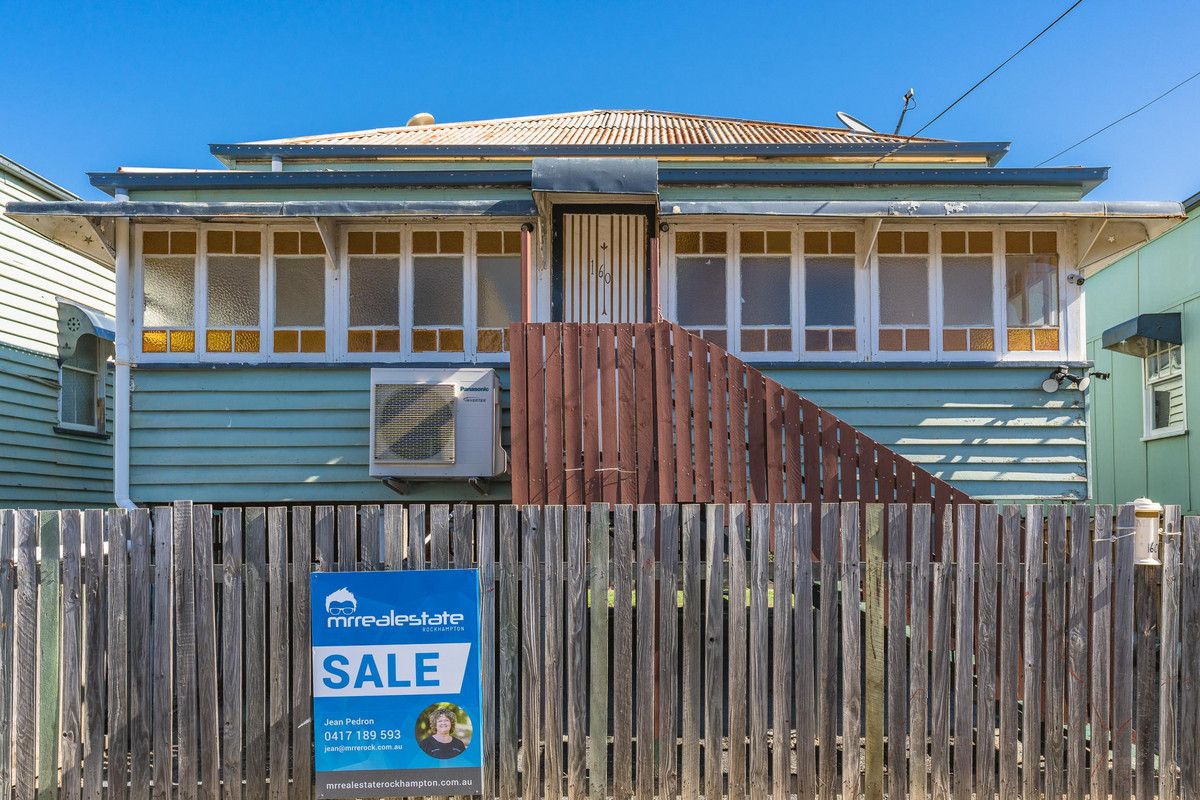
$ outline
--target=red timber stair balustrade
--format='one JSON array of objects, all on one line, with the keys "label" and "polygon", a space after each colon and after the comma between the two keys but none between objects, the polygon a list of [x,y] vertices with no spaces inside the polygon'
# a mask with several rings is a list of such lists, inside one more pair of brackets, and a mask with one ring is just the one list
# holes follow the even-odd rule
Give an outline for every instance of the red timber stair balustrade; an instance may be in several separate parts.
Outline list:
[{"label": "red timber stair balustrade", "polygon": [[669,322],[637,324],[518,323],[511,326],[511,453],[514,502],[519,504],[799,502],[817,504],[843,501],[931,503],[938,515],[946,504],[972,503],[973,499],[717,346]]}]

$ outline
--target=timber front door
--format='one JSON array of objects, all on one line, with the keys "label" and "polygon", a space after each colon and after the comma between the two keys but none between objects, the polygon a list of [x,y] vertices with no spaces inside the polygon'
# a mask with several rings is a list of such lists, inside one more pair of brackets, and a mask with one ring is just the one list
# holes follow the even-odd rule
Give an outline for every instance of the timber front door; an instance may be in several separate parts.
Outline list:
[{"label": "timber front door", "polygon": [[594,207],[568,206],[556,209],[554,231],[554,320],[568,322],[645,322],[648,318],[648,234],[652,219],[651,213],[637,207],[621,208],[619,213],[611,206],[598,211]]}]

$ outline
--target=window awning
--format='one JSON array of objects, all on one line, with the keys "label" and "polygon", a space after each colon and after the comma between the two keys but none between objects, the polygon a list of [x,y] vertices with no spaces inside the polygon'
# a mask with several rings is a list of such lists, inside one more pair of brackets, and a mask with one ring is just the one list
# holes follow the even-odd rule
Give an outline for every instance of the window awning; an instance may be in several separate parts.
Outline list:
[{"label": "window awning", "polygon": [[657,160],[653,158],[533,158],[531,186],[535,199],[574,203],[587,202],[655,202],[659,189],[659,173]]},{"label": "window awning", "polygon": [[1182,344],[1182,325],[1180,313],[1153,313],[1141,315],[1106,330],[1102,335],[1102,348],[1144,358],[1160,343],[1176,345]]},{"label": "window awning", "polygon": [[109,342],[114,342],[116,325],[114,318],[102,312],[84,305],[58,298],[58,336],[59,356],[65,358],[74,354],[80,336],[91,335]]}]

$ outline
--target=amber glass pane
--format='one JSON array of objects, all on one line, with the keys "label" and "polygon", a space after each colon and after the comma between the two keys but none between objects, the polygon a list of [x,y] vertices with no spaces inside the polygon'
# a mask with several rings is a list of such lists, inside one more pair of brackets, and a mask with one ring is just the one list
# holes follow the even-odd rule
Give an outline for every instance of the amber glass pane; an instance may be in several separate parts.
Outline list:
[{"label": "amber glass pane", "polygon": [[880,254],[897,254],[903,252],[903,244],[902,233],[899,231],[880,231],[877,237],[877,249]]},{"label": "amber glass pane", "polygon": [[167,332],[160,330],[155,330],[151,331],[144,331],[142,335],[142,351],[145,353],[159,353],[166,352],[167,348]]},{"label": "amber glass pane", "polygon": [[298,255],[300,250],[299,239],[299,233],[294,231],[276,231],[273,237],[273,250],[276,255]]},{"label": "amber glass pane", "polygon": [[727,348],[727,333],[723,330],[705,330],[703,336],[703,338],[707,341],[711,342],[723,348]]},{"label": "amber glass pane", "polygon": [[948,254],[965,254],[967,246],[967,236],[966,232],[960,231],[945,231],[942,235],[941,242],[942,252]]},{"label": "amber glass pane", "polygon": [[766,234],[766,252],[772,254],[789,254],[791,251],[791,234],[787,231],[768,231]]},{"label": "amber glass pane", "polygon": [[1027,231],[1005,231],[1005,252],[1008,254],[1026,254],[1031,252],[1031,244],[1030,233]]},{"label": "amber glass pane", "polygon": [[298,352],[299,346],[299,335],[298,331],[292,330],[278,330],[274,332],[273,343],[275,352],[280,353],[293,353]]},{"label": "amber glass pane", "polygon": [[443,329],[439,331],[439,350],[443,352],[464,352],[464,336],[463,331],[451,329]]},{"label": "amber glass pane", "polygon": [[1047,328],[1034,330],[1034,350],[1055,350],[1059,349],[1059,331],[1055,328]]},{"label": "amber glass pane", "polygon": [[909,351],[928,351],[930,348],[930,337],[928,329],[920,328],[915,329],[907,329],[905,333],[905,349]]},{"label": "amber glass pane", "polygon": [[437,233],[434,231],[417,231],[412,234],[412,249],[414,253],[425,254],[432,254],[437,253]]},{"label": "amber glass pane", "polygon": [[300,253],[306,255],[324,255],[324,246],[319,233],[309,231],[300,233]]},{"label": "amber glass pane", "polygon": [[901,351],[904,349],[903,342],[903,329],[881,329],[879,332],[879,349],[882,351]]},{"label": "amber glass pane", "polygon": [[375,234],[375,253],[392,255],[400,253],[400,233],[397,231],[380,231]]},{"label": "amber glass pane", "polygon": [[702,233],[702,244],[704,253],[724,253],[727,249],[727,239],[725,231],[709,231]]},{"label": "amber glass pane", "polygon": [[143,254],[166,255],[169,251],[169,233],[165,231],[147,231],[143,232],[142,247]]},{"label": "amber glass pane", "polygon": [[208,352],[230,352],[232,349],[232,332],[228,330],[210,330],[206,332],[206,348]]},{"label": "amber glass pane", "polygon": [[675,249],[677,253],[684,254],[698,254],[700,251],[700,233],[697,231],[681,231],[676,233],[675,242]]},{"label": "amber glass pane", "polygon": [[743,329],[741,332],[741,349],[745,352],[763,352],[765,349],[765,331],[758,329]]},{"label": "amber glass pane", "polygon": [[922,231],[909,231],[905,233],[904,242],[905,252],[911,254],[925,254],[929,252],[929,236],[928,232]]},{"label": "amber glass pane", "polygon": [[835,329],[831,332],[832,346],[832,350],[837,351],[854,351],[856,348],[856,335],[854,329]]},{"label": "amber glass pane", "polygon": [[740,235],[740,248],[743,253],[750,254],[763,254],[765,247],[765,234],[761,231],[743,231]]},{"label": "amber glass pane", "polygon": [[995,349],[995,331],[991,328],[974,328],[970,330],[970,349],[973,351],[991,351]]},{"label": "amber glass pane", "polygon": [[503,235],[503,248],[505,253],[510,254],[520,254],[520,231],[505,231]]},{"label": "amber glass pane", "polygon": [[211,254],[231,254],[233,251],[234,239],[233,231],[210,231],[207,236],[207,251]]},{"label": "amber glass pane", "polygon": [[823,231],[805,231],[803,235],[804,239],[803,245],[805,254],[811,254],[815,255],[828,254],[830,249],[830,234]]},{"label": "amber glass pane", "polygon": [[398,352],[400,348],[400,332],[397,328],[387,330],[377,330],[375,333],[375,350],[378,352]]},{"label": "amber glass pane", "polygon": [[771,329],[767,331],[767,350],[772,352],[791,351],[791,331],[788,329]]},{"label": "amber glass pane", "polygon": [[502,352],[502,331],[498,329],[480,329],[477,334],[477,348],[479,352],[486,353],[497,353]]},{"label": "amber glass pane", "polygon": [[841,231],[830,233],[830,252],[834,254],[855,254],[855,233],[851,231]]},{"label": "amber glass pane", "polygon": [[373,348],[373,334],[371,330],[350,330],[347,334],[347,350],[354,353],[371,352]]},{"label": "amber glass pane", "polygon": [[436,352],[437,348],[437,330],[432,330],[412,329],[412,346],[413,352]]},{"label": "amber glass pane", "polygon": [[197,235],[195,231],[172,231],[170,235],[170,248],[172,254],[191,255],[197,253]]},{"label": "amber glass pane", "polygon": [[991,254],[993,249],[992,240],[992,233],[989,231],[972,231],[968,233],[968,252],[971,254]]},{"label": "amber glass pane", "polygon": [[368,231],[354,231],[348,233],[347,242],[347,250],[350,255],[357,255],[372,254],[374,250],[373,234]]},{"label": "amber glass pane", "polygon": [[239,230],[234,233],[235,241],[235,252],[239,254],[261,254],[262,249],[261,244],[261,235],[259,231],[251,231]]},{"label": "amber glass pane", "polygon": [[447,254],[460,254],[464,252],[464,233],[461,231],[442,231],[440,234],[440,252]]},{"label": "amber glass pane", "polygon": [[260,332],[256,330],[239,330],[234,333],[234,348],[235,352],[244,353],[258,352],[260,348]]},{"label": "amber glass pane", "polygon": [[1008,328],[1008,349],[1015,352],[1032,351],[1032,333],[1030,329],[1024,328]]},{"label": "amber glass pane", "polygon": [[324,352],[326,348],[325,341],[325,334],[324,330],[313,330],[302,330],[300,333],[300,350],[304,353],[320,353]]},{"label": "amber glass pane", "polygon": [[195,336],[193,331],[189,330],[170,330],[169,340],[171,352],[194,352],[195,348]]},{"label": "amber glass pane", "polygon": [[1040,231],[1032,233],[1032,252],[1040,254],[1052,254],[1057,253],[1057,248],[1056,233],[1053,231]]},{"label": "amber glass pane", "polygon": [[960,329],[947,329],[943,331],[943,350],[950,352],[959,352],[967,350],[967,331]]},{"label": "amber glass pane", "polygon": [[805,348],[807,351],[824,352],[829,350],[829,331],[823,329],[818,330],[805,330]]},{"label": "amber glass pane", "polygon": [[502,232],[498,231],[479,231],[477,235],[476,249],[478,254],[501,254],[503,250],[503,239]]}]

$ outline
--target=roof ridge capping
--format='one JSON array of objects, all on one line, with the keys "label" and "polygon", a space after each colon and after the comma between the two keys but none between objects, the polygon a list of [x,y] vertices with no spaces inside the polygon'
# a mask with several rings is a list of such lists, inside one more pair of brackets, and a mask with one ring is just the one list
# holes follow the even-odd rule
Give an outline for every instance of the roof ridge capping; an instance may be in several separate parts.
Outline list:
[{"label": "roof ridge capping", "polygon": [[[584,143],[597,143],[598,138],[634,138],[646,144],[647,133],[658,134],[664,145],[677,138],[682,143],[719,143],[699,139],[725,139],[738,128],[744,135],[753,132],[757,141],[765,139],[785,142],[784,133],[807,134],[811,138],[831,137],[850,142],[945,142],[949,140],[905,136],[883,132],[863,133],[844,128],[799,123],[694,114],[646,109],[591,109],[591,110],[477,120],[464,120],[417,126],[388,126],[359,130],[242,142],[246,145],[348,144],[354,141],[373,140],[369,143],[385,143],[376,140],[390,137],[411,140],[411,144],[451,143],[439,139],[454,138],[454,134],[473,129],[485,128],[483,139],[510,138],[517,128],[537,138],[564,138],[561,129],[578,130],[571,138],[579,138]],[[718,135],[708,127],[713,124],[722,126]],[[543,141],[539,143],[570,143],[566,141]],[[528,130],[540,126],[542,130]],[[601,125],[593,124],[599,118]]]}]

